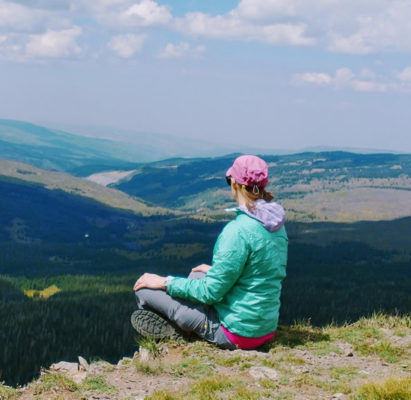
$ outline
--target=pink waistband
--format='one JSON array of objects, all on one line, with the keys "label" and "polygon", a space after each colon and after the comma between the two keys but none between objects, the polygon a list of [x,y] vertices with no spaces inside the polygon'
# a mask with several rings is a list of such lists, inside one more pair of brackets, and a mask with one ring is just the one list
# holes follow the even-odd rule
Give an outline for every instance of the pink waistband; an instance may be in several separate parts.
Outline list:
[{"label": "pink waistband", "polygon": [[274,338],[275,331],[260,337],[246,337],[235,334],[229,331],[223,326],[221,326],[223,331],[227,337],[230,341],[232,343],[238,347],[238,348],[247,350],[248,349],[254,349],[262,345],[266,342]]}]

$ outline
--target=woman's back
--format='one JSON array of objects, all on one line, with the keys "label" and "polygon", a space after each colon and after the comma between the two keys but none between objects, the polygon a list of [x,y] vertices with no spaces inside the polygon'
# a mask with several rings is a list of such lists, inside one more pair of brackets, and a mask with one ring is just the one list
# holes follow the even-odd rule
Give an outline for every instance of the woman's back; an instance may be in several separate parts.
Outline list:
[{"label": "woman's back", "polygon": [[[236,218],[227,225],[221,234],[215,246],[213,262],[213,270],[215,262],[221,257],[231,258],[231,263],[238,261],[239,268],[245,251],[247,256],[241,272],[231,288],[220,302],[213,304],[220,316],[223,325],[231,332],[244,336],[251,337],[262,336],[275,330],[277,326],[280,304],[281,283],[286,274],[288,238],[284,226],[274,232],[270,232],[258,221],[241,212]],[[227,247],[231,242],[234,253]],[[220,279],[227,279],[222,275]]]}]

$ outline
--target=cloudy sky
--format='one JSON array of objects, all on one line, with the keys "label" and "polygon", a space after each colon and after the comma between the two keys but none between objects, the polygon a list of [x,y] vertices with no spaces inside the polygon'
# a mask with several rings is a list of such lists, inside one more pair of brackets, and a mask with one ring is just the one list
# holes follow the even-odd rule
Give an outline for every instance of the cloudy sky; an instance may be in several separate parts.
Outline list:
[{"label": "cloudy sky", "polygon": [[0,117],[53,124],[108,126],[144,132],[155,132],[225,143],[237,143],[261,147],[293,149],[320,145],[384,149],[411,152],[411,0],[157,0],[0,0]]}]

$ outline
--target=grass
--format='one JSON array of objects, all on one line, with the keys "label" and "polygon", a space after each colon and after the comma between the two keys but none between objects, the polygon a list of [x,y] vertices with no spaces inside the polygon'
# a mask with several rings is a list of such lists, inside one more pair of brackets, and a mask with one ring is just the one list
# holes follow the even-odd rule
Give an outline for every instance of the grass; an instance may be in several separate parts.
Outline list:
[{"label": "grass", "polygon": [[390,329],[394,332],[400,332],[404,336],[410,335],[411,321],[411,317],[396,315],[392,316],[379,313],[375,313],[370,318],[362,318],[353,324],[347,324],[340,327],[331,326],[325,329],[329,332],[332,340],[341,340],[349,343],[353,345],[355,351],[364,356],[372,355],[376,355],[388,363],[397,363],[405,353],[404,349],[392,345],[387,339],[386,335],[382,332],[381,328]]},{"label": "grass", "polygon": [[254,360],[253,357],[249,357],[242,355],[228,356],[228,357],[224,355],[219,355],[213,359],[214,363],[220,366],[232,368],[231,367],[237,366],[242,370],[249,368],[253,365],[252,362]]},{"label": "grass", "polygon": [[359,388],[358,393],[355,395],[354,400],[411,400],[411,377],[406,377],[404,378],[390,378],[382,382],[377,383],[373,382],[367,383],[363,385]]},{"label": "grass", "polygon": [[24,294],[28,297],[33,298],[38,298],[47,299],[56,294],[62,291],[56,285],[52,285],[42,290],[24,290]]},{"label": "grass", "polygon": [[145,397],[146,400],[184,400],[188,399],[193,400],[214,400],[218,399],[237,400],[259,400],[263,398],[262,392],[258,389],[251,388],[246,386],[246,382],[242,379],[229,377],[222,375],[215,375],[210,377],[204,378],[191,384],[186,390],[178,392],[156,391],[150,396]]},{"label": "grass", "polygon": [[85,381],[81,384],[81,389],[85,391],[91,391],[99,393],[112,394],[117,394],[118,392],[117,388],[107,383],[105,377],[101,375],[93,375],[88,377],[87,377]]},{"label": "grass", "polygon": [[138,337],[136,340],[138,344],[139,347],[147,350],[149,354],[152,359],[160,358],[163,353],[164,343],[163,341],[157,341],[154,339],[148,336],[149,337]]},{"label": "grass", "polygon": [[138,360],[134,360],[133,362],[136,371],[147,375],[158,375],[160,374],[165,370],[160,362],[152,363],[154,362],[145,362]]},{"label": "grass", "polygon": [[212,369],[209,364],[203,362],[196,358],[192,358],[171,366],[169,371],[175,376],[183,376],[191,378],[197,378],[209,375],[212,373]]},{"label": "grass", "polygon": [[19,395],[18,391],[10,387],[4,385],[0,383],[0,399],[2,400],[16,399]]},{"label": "grass", "polygon": [[321,328],[315,327],[312,326],[309,320],[307,321],[299,321],[294,323],[293,325],[287,326],[280,325],[277,330],[274,340],[270,345],[270,349],[274,349],[279,345],[293,348],[299,346],[303,346],[311,342],[313,343],[322,341],[322,342],[331,340],[329,334]]},{"label": "grass", "polygon": [[404,350],[401,348],[392,346],[389,342],[383,341],[368,347],[370,348],[361,349],[363,354],[367,355],[368,354],[375,354],[389,363],[395,363],[400,360],[401,356],[405,354]]},{"label": "grass", "polygon": [[[86,378],[82,384],[77,384],[69,378],[62,374],[58,373],[49,373],[44,375],[35,383],[33,391],[35,395],[40,395],[46,392],[52,391],[55,392],[80,392],[88,391],[112,395],[118,393],[117,388],[107,383],[105,377],[101,375],[92,375]],[[3,400],[1,396],[0,397]]]},{"label": "grass", "polygon": [[34,387],[34,394],[38,395],[48,391],[65,391],[74,392],[79,390],[79,386],[73,381],[64,375],[59,373],[49,373],[42,376],[36,383]]}]

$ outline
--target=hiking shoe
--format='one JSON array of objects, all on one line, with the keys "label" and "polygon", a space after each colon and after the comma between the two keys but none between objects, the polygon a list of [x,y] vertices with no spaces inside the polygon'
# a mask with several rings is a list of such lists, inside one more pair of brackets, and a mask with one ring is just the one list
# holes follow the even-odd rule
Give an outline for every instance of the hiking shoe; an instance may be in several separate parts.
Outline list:
[{"label": "hiking shoe", "polygon": [[150,337],[156,340],[169,339],[183,339],[183,332],[174,327],[170,322],[161,316],[154,312],[149,310],[140,309],[133,312],[131,316],[131,323],[133,327],[141,336],[146,337]]}]

